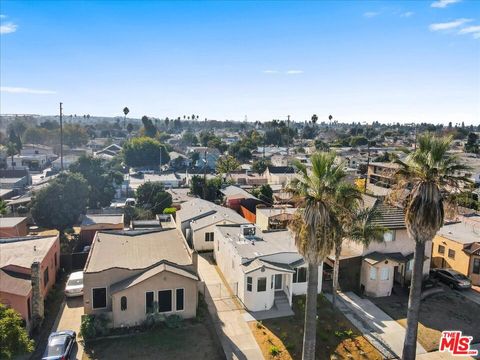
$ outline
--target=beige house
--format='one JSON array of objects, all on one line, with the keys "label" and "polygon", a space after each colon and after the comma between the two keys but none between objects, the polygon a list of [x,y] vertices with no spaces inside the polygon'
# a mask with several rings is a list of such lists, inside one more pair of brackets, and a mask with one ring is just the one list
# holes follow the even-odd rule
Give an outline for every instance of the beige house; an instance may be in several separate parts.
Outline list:
[{"label": "beige house", "polygon": [[142,324],[148,313],[159,313],[166,316],[176,314],[184,318],[195,318],[198,301],[197,284],[196,255],[190,251],[181,233],[176,229],[164,230],[140,230],[97,232],[84,270],[84,306],[85,314],[106,314],[110,320],[110,327],[136,326]]},{"label": "beige house", "polygon": [[293,167],[289,166],[268,166],[263,175],[267,179],[267,183],[271,185],[284,185],[291,181],[296,175]]}]

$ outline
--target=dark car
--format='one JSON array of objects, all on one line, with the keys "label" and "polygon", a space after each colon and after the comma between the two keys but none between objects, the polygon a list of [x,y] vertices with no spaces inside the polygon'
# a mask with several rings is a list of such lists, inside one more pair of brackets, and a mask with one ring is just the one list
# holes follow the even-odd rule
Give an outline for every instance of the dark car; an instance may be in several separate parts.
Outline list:
[{"label": "dark car", "polygon": [[434,269],[431,273],[432,276],[438,279],[442,282],[450,286],[450,288],[463,289],[470,289],[472,284],[470,279],[464,275],[454,270],[450,269]]},{"label": "dark car", "polygon": [[41,360],[65,360],[70,359],[76,340],[76,332],[69,330],[64,331],[56,332],[51,333],[48,340],[48,344],[43,356]]}]

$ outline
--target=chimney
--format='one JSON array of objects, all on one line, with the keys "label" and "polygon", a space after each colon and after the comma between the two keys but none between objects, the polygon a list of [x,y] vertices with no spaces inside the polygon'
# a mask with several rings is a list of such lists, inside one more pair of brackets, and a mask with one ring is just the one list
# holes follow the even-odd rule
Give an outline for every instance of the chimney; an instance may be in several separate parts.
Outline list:
[{"label": "chimney", "polygon": [[31,273],[32,295],[32,318],[33,328],[36,328],[41,325],[44,317],[44,301],[41,290],[41,277],[40,262],[36,261],[31,264]]}]

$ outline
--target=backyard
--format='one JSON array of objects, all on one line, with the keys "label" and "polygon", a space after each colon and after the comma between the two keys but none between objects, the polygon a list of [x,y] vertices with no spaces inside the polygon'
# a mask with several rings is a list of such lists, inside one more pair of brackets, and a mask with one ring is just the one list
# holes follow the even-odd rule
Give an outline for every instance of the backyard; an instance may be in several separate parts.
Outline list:
[{"label": "backyard", "polygon": [[[473,336],[472,344],[480,342],[480,305],[466,299],[456,291],[445,288],[445,291],[431,296],[422,301],[420,313],[420,320],[418,332],[418,341],[428,352],[438,350],[442,330],[460,330],[466,335]],[[403,326],[406,327],[406,319],[408,298],[406,294],[401,294],[380,298],[368,298],[374,303]]]},{"label": "backyard", "polygon": [[[329,301],[319,294],[317,305],[318,318],[316,355],[316,359],[382,359],[382,356],[339,311],[334,311]],[[293,298],[293,309],[296,314],[292,317],[263,320],[263,322],[250,322],[251,329],[261,349],[265,359],[286,360],[294,360],[301,359],[305,302],[305,296],[298,296]]]}]

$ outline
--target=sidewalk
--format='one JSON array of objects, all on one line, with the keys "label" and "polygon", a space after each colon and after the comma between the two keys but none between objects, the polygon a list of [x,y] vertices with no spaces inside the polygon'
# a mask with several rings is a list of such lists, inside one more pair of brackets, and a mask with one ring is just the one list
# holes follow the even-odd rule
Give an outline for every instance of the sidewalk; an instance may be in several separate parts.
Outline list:
[{"label": "sidewalk", "polygon": [[259,347],[248,325],[244,319],[243,313],[238,307],[235,300],[231,298],[212,298],[211,294],[216,292],[218,284],[223,282],[214,265],[208,262],[209,255],[198,254],[198,270],[201,280],[206,284],[205,298],[209,311],[212,316],[215,327],[225,353],[227,360],[235,359],[238,360],[263,360],[263,356]]}]

